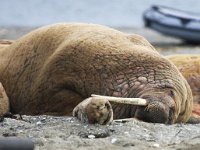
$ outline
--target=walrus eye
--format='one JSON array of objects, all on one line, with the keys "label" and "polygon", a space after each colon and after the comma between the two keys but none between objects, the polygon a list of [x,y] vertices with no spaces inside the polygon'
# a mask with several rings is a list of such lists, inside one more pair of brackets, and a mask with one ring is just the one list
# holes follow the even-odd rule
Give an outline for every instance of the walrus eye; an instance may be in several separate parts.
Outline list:
[{"label": "walrus eye", "polygon": [[175,96],[175,92],[172,90],[170,90],[169,93],[170,96],[174,98]]}]

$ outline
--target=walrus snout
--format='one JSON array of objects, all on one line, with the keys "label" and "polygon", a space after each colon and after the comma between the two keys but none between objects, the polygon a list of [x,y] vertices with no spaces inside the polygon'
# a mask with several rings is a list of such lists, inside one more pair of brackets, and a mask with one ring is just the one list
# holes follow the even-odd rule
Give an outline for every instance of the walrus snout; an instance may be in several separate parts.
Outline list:
[{"label": "walrus snout", "polygon": [[158,101],[153,101],[155,102],[151,102],[145,107],[138,107],[137,109],[134,117],[138,119],[146,122],[159,123],[171,124],[173,123],[173,119],[171,118],[174,118],[170,115],[172,115],[172,111],[168,106],[163,103]]}]

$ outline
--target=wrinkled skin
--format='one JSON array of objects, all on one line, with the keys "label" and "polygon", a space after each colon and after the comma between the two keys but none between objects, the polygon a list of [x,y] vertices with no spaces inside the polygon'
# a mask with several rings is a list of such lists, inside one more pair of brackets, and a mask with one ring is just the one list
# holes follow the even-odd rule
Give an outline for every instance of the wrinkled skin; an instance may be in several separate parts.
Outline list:
[{"label": "wrinkled skin", "polygon": [[163,57],[143,38],[137,35],[128,35],[112,29],[98,25],[86,24],[59,24],[45,27],[32,32],[18,40],[9,46],[0,49],[0,81],[3,85],[10,100],[10,112],[31,115],[47,114],[56,115],[71,115],[73,108],[84,99],[93,94],[122,97],[138,97],[147,99],[148,103],[148,107],[142,107],[112,103],[114,118],[126,118],[133,117],[150,122],[168,123],[185,122],[189,119],[192,109],[192,94],[189,86],[186,81],[176,67],[168,60]]},{"label": "wrinkled skin", "polygon": [[191,88],[194,100],[194,104],[192,112],[197,115],[200,116],[200,55],[194,55],[186,54],[184,55],[175,55],[167,56],[168,60],[169,59],[176,65],[180,72],[181,72],[188,82]]}]

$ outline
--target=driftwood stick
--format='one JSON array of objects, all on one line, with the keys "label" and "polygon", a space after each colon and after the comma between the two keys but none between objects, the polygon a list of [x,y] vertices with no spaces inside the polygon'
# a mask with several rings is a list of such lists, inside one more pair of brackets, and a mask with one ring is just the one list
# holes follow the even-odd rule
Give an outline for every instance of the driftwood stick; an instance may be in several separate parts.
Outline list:
[{"label": "driftwood stick", "polygon": [[106,99],[111,102],[113,102],[125,104],[137,105],[142,106],[146,106],[147,104],[147,100],[140,98],[128,98],[118,97],[104,96],[92,94],[91,96],[94,97],[103,98],[101,99]]}]

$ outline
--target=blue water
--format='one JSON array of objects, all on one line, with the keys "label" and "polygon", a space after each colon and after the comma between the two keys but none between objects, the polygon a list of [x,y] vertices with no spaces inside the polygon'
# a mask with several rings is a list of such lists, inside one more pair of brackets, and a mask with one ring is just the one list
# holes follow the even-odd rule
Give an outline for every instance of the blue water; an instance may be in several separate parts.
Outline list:
[{"label": "blue water", "polygon": [[200,13],[200,0],[138,0],[78,0],[0,0],[0,26],[5,25],[5,26],[10,25],[36,26],[50,24],[58,22],[84,22],[101,24],[116,27],[140,27],[143,25],[142,18],[142,12],[153,4],[158,4],[172,7],[193,12]]}]

